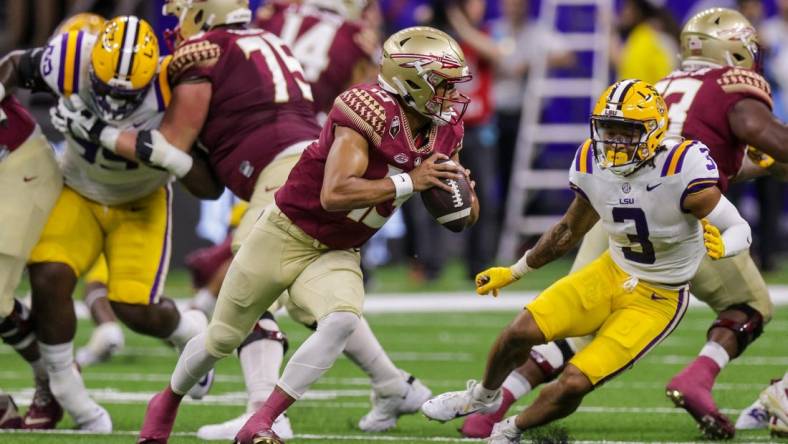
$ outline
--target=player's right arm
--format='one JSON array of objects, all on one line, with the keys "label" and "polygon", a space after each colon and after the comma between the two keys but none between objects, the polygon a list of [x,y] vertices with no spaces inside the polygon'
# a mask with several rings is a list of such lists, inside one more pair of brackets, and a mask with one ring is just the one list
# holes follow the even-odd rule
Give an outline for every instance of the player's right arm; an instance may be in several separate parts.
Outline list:
[{"label": "player's right arm", "polygon": [[37,91],[48,91],[49,87],[43,78],[40,71],[39,66],[43,52],[42,47],[29,50],[20,50],[12,51],[0,60],[0,101],[4,98],[6,94],[10,94],[16,88],[20,87]]},{"label": "player's right arm", "polygon": [[449,159],[446,155],[435,153],[410,172],[375,180],[363,178],[369,164],[369,144],[366,138],[356,131],[350,128],[339,126],[335,128],[335,136],[326,161],[323,184],[320,197],[322,207],[327,211],[343,211],[373,206],[410,194],[436,186],[451,193],[451,188],[439,179],[446,178],[460,178],[462,173],[456,164],[449,162],[438,164],[437,159]]},{"label": "player's right arm", "polygon": [[738,139],[747,144],[753,146],[771,156],[778,162],[788,162],[788,126],[779,121],[772,113],[768,106],[761,101],[751,98],[744,98],[736,103],[730,110],[727,116],[731,129]]},{"label": "player's right arm", "polygon": [[484,296],[490,292],[497,296],[499,289],[504,287],[517,280],[525,274],[541,267],[561,257],[578,244],[599,219],[598,214],[588,200],[577,194],[567,211],[559,222],[541,236],[536,245],[525,253],[515,264],[509,267],[494,267],[479,273],[476,277],[477,293]]}]

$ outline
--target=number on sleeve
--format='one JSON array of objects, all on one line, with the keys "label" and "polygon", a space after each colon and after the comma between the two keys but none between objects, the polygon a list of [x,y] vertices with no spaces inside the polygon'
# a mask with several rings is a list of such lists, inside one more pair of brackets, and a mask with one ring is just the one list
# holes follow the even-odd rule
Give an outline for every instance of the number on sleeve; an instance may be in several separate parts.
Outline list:
[{"label": "number on sleeve", "polygon": [[279,60],[280,58],[284,63],[285,67],[295,80],[303,97],[311,102],[313,98],[310,86],[304,79],[304,74],[298,61],[284,50],[283,42],[271,34],[262,34],[240,38],[236,42],[249,60],[255,52],[259,52],[273,79],[274,87],[275,103],[283,103],[289,101],[288,83]]},{"label": "number on sleeve", "polygon": [[661,92],[668,107],[669,126],[667,132],[668,136],[681,137],[684,124],[686,120],[688,111],[696,95],[702,84],[701,80],[690,78],[682,78],[674,80],[670,79],[661,81],[656,84],[656,89]]},{"label": "number on sleeve", "polygon": [[627,208],[617,207],[612,209],[612,215],[615,222],[623,223],[627,220],[631,220],[635,222],[636,235],[628,234],[627,236],[630,242],[640,244],[642,251],[637,251],[630,247],[623,247],[622,250],[625,258],[634,262],[645,264],[653,264],[656,260],[653,244],[649,240],[649,231],[645,214],[641,208]]}]

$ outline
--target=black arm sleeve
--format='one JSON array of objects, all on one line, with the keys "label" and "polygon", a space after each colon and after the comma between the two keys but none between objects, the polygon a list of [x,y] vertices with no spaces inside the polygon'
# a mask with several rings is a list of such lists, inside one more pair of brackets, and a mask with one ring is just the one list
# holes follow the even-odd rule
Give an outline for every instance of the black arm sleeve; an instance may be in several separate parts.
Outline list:
[{"label": "black arm sleeve", "polygon": [[47,92],[54,93],[41,75],[40,66],[44,48],[34,48],[24,52],[19,62],[17,74],[21,82],[20,86],[33,92]]}]

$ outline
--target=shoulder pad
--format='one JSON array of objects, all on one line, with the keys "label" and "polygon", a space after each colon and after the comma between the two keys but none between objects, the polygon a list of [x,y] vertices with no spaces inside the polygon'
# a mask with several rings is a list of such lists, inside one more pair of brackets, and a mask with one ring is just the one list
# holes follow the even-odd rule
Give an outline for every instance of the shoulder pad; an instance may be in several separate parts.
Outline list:
[{"label": "shoulder pad", "polygon": [[181,46],[177,48],[168,67],[168,75],[170,79],[177,79],[193,67],[211,67],[217,62],[221,55],[221,47],[215,43],[208,40],[196,40],[184,42]]},{"label": "shoulder pad", "polygon": [[593,174],[594,156],[591,139],[587,139],[584,143],[580,145],[576,153],[572,168],[575,172]]},{"label": "shoulder pad", "polygon": [[754,71],[741,68],[732,68],[722,73],[717,82],[725,93],[741,93],[753,95],[767,103],[771,109],[772,102],[770,85],[761,75]]},{"label": "shoulder pad", "polygon": [[84,67],[90,62],[90,52],[96,37],[82,31],[73,31],[52,37],[40,58],[40,74],[51,90],[61,95],[66,96],[79,91]]},{"label": "shoulder pad", "polygon": [[[361,130],[366,134],[375,146],[379,146],[386,127],[387,116],[385,106],[383,103],[384,99],[365,89],[357,88],[353,88],[344,92],[335,100],[334,105],[344,114]],[[381,94],[387,94],[382,89]],[[387,96],[386,99],[393,100]]]},{"label": "shoulder pad", "polygon": [[171,86],[168,68],[173,58],[172,54],[159,58],[159,69],[154,86],[157,97],[157,101],[159,106],[159,111],[163,111],[169,103],[171,98]]}]

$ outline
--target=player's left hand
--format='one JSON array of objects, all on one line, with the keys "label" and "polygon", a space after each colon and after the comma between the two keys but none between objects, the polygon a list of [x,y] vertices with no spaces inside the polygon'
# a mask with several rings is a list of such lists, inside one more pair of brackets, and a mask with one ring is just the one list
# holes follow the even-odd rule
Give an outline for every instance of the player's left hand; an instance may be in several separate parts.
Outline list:
[{"label": "player's left hand", "polygon": [[69,133],[74,137],[79,139],[91,141],[98,144],[101,131],[107,126],[83,105],[82,102],[73,97],[71,100],[71,106],[67,105],[65,101],[61,99],[56,107],[50,108],[50,117],[53,124],[57,129],[63,133]]},{"label": "player's left hand", "polygon": [[475,278],[476,287],[477,294],[482,295],[486,295],[491,292],[494,297],[497,297],[500,289],[508,285],[517,280],[514,276],[510,267],[492,267],[477,274]]},{"label": "player's left hand", "polygon": [[708,256],[714,260],[717,260],[725,256],[725,250],[724,243],[720,232],[718,228],[710,223],[706,219],[702,219],[701,221],[704,231],[704,242]]},{"label": "player's left hand", "polygon": [[757,165],[762,168],[767,169],[771,167],[775,163],[775,159],[771,156],[753,147],[748,145],[746,153],[751,160]]}]

